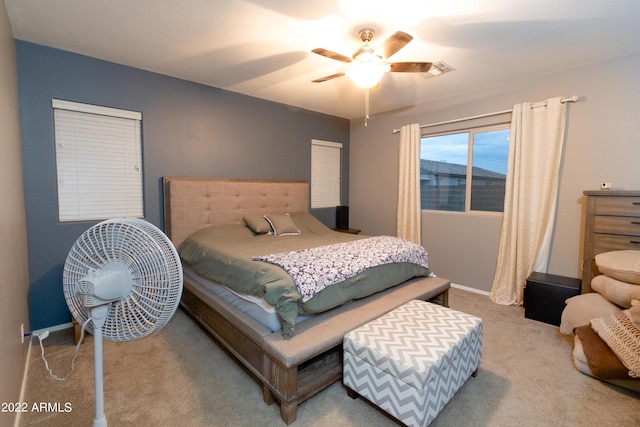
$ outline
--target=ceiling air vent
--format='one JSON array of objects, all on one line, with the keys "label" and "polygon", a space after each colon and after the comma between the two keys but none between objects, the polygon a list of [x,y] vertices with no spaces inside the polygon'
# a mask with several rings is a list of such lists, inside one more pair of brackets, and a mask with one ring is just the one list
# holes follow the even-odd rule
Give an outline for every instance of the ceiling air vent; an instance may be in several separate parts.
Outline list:
[{"label": "ceiling air vent", "polygon": [[432,63],[432,67],[426,72],[420,74],[421,77],[425,78],[429,78],[441,75],[442,74],[450,72],[455,70],[455,68],[441,60],[437,60]]}]

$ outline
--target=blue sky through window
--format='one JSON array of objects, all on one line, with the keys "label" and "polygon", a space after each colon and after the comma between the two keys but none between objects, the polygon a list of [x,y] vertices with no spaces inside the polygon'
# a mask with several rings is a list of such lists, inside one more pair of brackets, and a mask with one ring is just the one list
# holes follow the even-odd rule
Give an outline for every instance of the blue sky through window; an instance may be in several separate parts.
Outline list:
[{"label": "blue sky through window", "polygon": [[[473,160],[474,166],[479,167],[499,173],[506,174],[507,164],[507,157],[509,141],[509,129],[499,130],[475,133],[474,138],[474,156]],[[459,133],[422,138],[421,149],[421,158],[431,160],[463,165],[467,165],[468,147],[468,132]]]}]

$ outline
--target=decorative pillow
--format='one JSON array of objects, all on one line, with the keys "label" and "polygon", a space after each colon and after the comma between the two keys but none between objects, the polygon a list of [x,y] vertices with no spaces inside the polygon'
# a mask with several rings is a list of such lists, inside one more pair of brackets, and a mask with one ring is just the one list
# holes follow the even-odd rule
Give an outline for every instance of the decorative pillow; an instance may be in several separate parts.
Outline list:
[{"label": "decorative pillow", "polygon": [[619,313],[596,319],[592,319],[590,323],[592,328],[616,355],[629,371],[629,376],[636,378],[640,378],[640,329],[632,320],[632,311],[640,311],[640,307],[635,306],[630,309],[622,311]]},{"label": "decorative pillow", "polygon": [[582,342],[583,350],[587,363],[592,374],[597,377],[603,379],[631,379],[629,371],[616,355],[591,327],[591,325],[586,325],[575,328],[575,332]]},{"label": "decorative pillow", "polygon": [[570,298],[566,300],[566,305],[561,316],[560,332],[568,335],[573,333],[574,328],[589,324],[590,320],[599,317],[620,312],[622,309],[606,299],[598,293],[595,292],[578,295]]},{"label": "decorative pillow", "polygon": [[265,234],[271,232],[271,227],[270,223],[266,220],[264,216],[260,215],[250,215],[243,217],[243,219],[247,225],[254,233],[259,234]]},{"label": "decorative pillow", "polygon": [[621,281],[634,284],[640,284],[640,250],[622,250],[600,253],[595,256],[595,261],[600,272],[608,276]]},{"label": "decorative pillow", "polygon": [[263,217],[269,222],[273,231],[276,236],[289,235],[296,235],[300,234],[300,230],[296,226],[291,217],[287,214],[268,214]]},{"label": "decorative pillow", "polygon": [[592,279],[591,285],[592,289],[600,294],[613,303],[625,308],[631,308],[631,301],[640,299],[640,285],[631,284],[603,275],[598,275]]}]

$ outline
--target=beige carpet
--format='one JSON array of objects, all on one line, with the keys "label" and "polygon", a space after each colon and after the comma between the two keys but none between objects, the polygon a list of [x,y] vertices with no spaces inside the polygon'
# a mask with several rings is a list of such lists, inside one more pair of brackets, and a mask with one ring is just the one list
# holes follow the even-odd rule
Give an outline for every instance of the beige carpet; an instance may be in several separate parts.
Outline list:
[{"label": "beige carpet", "polygon": [[[560,334],[557,327],[526,319],[522,307],[507,307],[493,304],[487,297],[453,288],[450,294],[450,307],[482,317],[484,330],[483,358],[478,376],[468,380],[434,421],[431,426],[640,426],[640,395],[599,381],[579,373],[571,363],[572,339]],[[104,344],[104,372],[105,412],[110,426],[282,426],[278,405],[264,405],[259,384],[179,309],[166,327],[154,335],[138,341]],[[25,398],[30,410],[21,417],[21,426],[91,426],[94,418],[93,347],[91,338],[82,345],[73,375],[63,383],[49,378],[40,355],[40,349],[34,337]],[[394,421],[362,399],[349,399],[338,381],[300,406],[295,426],[394,426]],[[56,375],[63,376],[69,371],[73,352],[72,331],[55,332],[44,341],[48,363]],[[61,411],[32,411],[33,404],[46,403],[52,408],[60,407]]]}]

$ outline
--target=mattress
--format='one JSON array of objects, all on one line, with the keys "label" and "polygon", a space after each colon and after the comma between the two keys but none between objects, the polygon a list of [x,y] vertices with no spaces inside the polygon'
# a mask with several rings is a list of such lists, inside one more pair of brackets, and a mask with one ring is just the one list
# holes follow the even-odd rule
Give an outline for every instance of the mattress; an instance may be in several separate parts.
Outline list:
[{"label": "mattress", "polygon": [[[246,314],[271,331],[274,332],[281,330],[282,326],[278,318],[275,308],[263,299],[255,296],[238,293],[224,286],[206,279],[188,267],[184,267],[183,272],[184,276],[190,279],[191,283],[197,284],[207,293],[213,294],[221,298],[243,313]],[[296,320],[296,325],[314,316],[313,315],[299,315]]]}]

